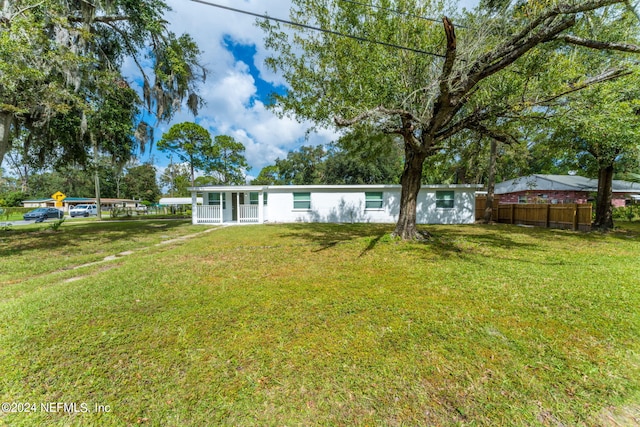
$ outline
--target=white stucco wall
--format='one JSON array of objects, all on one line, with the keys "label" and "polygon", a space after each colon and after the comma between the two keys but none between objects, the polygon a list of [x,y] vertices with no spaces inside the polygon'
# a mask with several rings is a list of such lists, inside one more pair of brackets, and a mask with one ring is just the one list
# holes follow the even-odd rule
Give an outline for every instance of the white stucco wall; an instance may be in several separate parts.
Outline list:
[{"label": "white stucco wall", "polygon": [[[390,185],[380,186],[316,186],[256,186],[234,187],[197,187],[192,190],[203,195],[203,203],[208,204],[208,192],[226,193],[226,206],[223,213],[223,221],[232,222],[232,205],[235,193],[244,193],[245,204],[249,202],[249,192],[263,192],[268,201],[266,205],[261,203],[264,221],[274,223],[311,222],[338,222],[348,223],[355,222],[394,223],[398,220],[401,186]],[[419,194],[417,208],[417,222],[421,224],[458,224],[473,223],[475,219],[475,196],[476,186],[443,186],[424,187]],[[436,208],[436,191],[454,191],[454,207],[450,209]],[[383,206],[379,209],[365,209],[366,192],[383,192]],[[310,193],[311,205],[310,209],[294,209],[294,193]]]},{"label": "white stucco wall", "polygon": [[[400,188],[370,189],[365,190],[359,189],[304,189],[268,188],[268,203],[264,220],[271,222],[349,222],[394,223],[398,219],[400,199]],[[423,224],[456,224],[473,223],[475,219],[475,188],[459,189],[441,188],[445,191],[454,191],[454,209],[444,209],[436,208],[436,189],[424,189],[419,193],[417,211],[417,222]],[[365,209],[365,192],[383,191],[383,209]],[[309,192],[311,197],[311,209],[293,209],[293,192]]]}]

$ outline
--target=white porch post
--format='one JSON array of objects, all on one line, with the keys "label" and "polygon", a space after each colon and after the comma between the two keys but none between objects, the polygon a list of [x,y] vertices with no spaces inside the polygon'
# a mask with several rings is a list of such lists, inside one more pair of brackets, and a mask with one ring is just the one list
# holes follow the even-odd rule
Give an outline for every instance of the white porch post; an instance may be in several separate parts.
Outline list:
[{"label": "white porch post", "polygon": [[240,195],[239,197],[240,193],[239,190],[236,194],[237,203],[236,204],[237,208],[236,215],[236,219],[237,223],[240,223],[241,214]]},{"label": "white porch post", "polygon": [[227,202],[226,192],[221,191],[220,194],[219,202],[220,212],[220,217],[219,221],[221,225],[224,223],[226,200]]},{"label": "white porch post", "polygon": [[257,194],[259,194],[258,199],[258,223],[262,224],[264,221],[264,206],[263,202],[264,198],[264,193],[265,192],[261,191]]},{"label": "white porch post", "polygon": [[[192,224],[194,224],[194,225],[198,223],[197,208],[197,193],[196,191],[192,191]],[[203,194],[203,199],[204,197],[204,192]]]}]

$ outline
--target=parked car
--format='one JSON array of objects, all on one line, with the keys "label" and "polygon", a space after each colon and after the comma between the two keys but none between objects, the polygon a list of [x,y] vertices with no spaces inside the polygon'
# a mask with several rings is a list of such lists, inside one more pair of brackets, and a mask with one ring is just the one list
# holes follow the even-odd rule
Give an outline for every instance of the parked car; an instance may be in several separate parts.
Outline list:
[{"label": "parked car", "polygon": [[71,217],[82,216],[87,217],[91,215],[97,215],[97,205],[92,205],[80,204],[82,205],[77,205],[69,209],[69,213]]},{"label": "parked car", "polygon": [[26,221],[31,220],[37,220],[41,221],[48,218],[55,218],[59,219],[64,217],[64,213],[60,210],[55,208],[37,208],[37,209],[30,211],[23,215],[23,219]]}]

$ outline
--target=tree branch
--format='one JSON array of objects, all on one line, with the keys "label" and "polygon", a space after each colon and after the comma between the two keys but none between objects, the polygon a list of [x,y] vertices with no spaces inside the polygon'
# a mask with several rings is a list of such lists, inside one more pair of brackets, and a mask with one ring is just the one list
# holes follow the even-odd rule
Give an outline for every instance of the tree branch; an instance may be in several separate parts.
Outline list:
[{"label": "tree branch", "polygon": [[558,10],[563,14],[573,14],[590,11],[604,7],[609,6],[616,4],[625,4],[626,0],[582,0],[582,1],[571,4],[564,3],[557,6]]},{"label": "tree branch", "polygon": [[598,76],[592,77],[577,84],[571,85],[569,90],[564,91],[560,93],[539,101],[531,101],[524,103],[530,106],[538,106],[547,104],[559,98],[584,89],[593,85],[616,79],[622,77],[632,74],[632,71],[620,68],[607,70]]},{"label": "tree branch", "polygon": [[[132,18],[128,16],[96,16],[91,19],[91,22],[105,23],[109,23],[123,21],[128,21]],[[85,17],[71,16],[67,18],[69,22],[77,23],[78,22],[85,22]]]},{"label": "tree branch", "polygon": [[[497,48],[479,58],[470,68],[469,76],[459,91],[464,92],[476,85],[479,81],[496,73],[514,62],[538,44],[552,40],[563,31],[573,26],[576,21],[576,14],[616,4],[623,4],[626,0],[584,0],[573,4],[563,3],[551,8],[536,18],[521,31]],[[561,15],[562,19],[554,24],[552,23]]]},{"label": "tree branch", "polygon": [[[150,86],[148,77],[138,59],[136,56],[136,49],[129,43],[129,39],[123,31],[115,25],[113,25],[114,20],[111,22],[105,22],[108,26],[121,35],[123,40],[129,51],[131,57],[141,73],[143,78],[143,82],[146,87]],[[144,100],[147,104],[147,110],[150,111],[149,105],[150,103],[146,94],[143,94]]]},{"label": "tree branch", "polygon": [[440,79],[440,101],[449,95],[449,79],[451,75],[457,54],[457,42],[455,33],[455,29],[451,21],[446,16],[442,19],[447,40],[447,49],[443,66],[443,70]]},{"label": "tree branch", "polygon": [[517,139],[511,135],[501,132],[497,130],[490,129],[480,123],[476,123],[469,128],[483,135],[491,138],[496,140],[496,141],[504,143],[510,145],[513,143],[517,143]]},{"label": "tree branch", "polygon": [[439,94],[438,98],[434,104],[432,119],[429,127],[432,129],[437,129],[453,117],[449,113],[451,105],[451,84],[450,80],[457,55],[457,43],[454,26],[448,17],[444,17],[443,20],[444,29],[447,40],[447,49],[443,66],[442,72],[439,79]]},{"label": "tree branch", "polygon": [[496,111],[489,109],[478,109],[478,110],[459,120],[452,125],[447,127],[436,134],[434,139],[439,140],[444,140],[452,136],[465,129],[471,129],[475,125],[479,123],[483,120],[485,120],[492,116],[496,116],[504,110]]},{"label": "tree branch", "polygon": [[348,127],[362,122],[370,118],[381,114],[387,116],[396,116],[415,122],[416,119],[411,112],[401,109],[388,109],[382,106],[379,106],[372,109],[368,110],[357,116],[351,119],[346,119],[339,117],[334,117],[334,123],[339,127]]},{"label": "tree branch", "polygon": [[573,44],[598,50],[613,50],[634,53],[640,53],[640,46],[624,43],[604,42],[585,39],[572,35],[561,35],[556,37],[557,40],[561,40],[567,43]]},{"label": "tree branch", "polygon": [[506,43],[496,56],[496,61],[479,68],[475,75],[470,79],[470,83],[475,81],[479,81],[494,74],[510,65],[539,44],[543,43],[550,40],[563,31],[575,25],[576,20],[574,16],[566,16],[554,25],[549,27],[542,28],[536,33],[524,40],[519,40],[512,44]]},{"label": "tree branch", "polygon": [[19,10],[11,16],[9,17],[5,17],[9,22],[15,17],[22,14],[31,9],[37,8],[37,7],[41,6],[44,2],[45,1],[40,1],[42,2],[33,5],[27,6],[24,8],[20,10]]},{"label": "tree branch", "polygon": [[546,105],[559,98],[584,89],[597,84],[612,80],[632,74],[629,70],[619,68],[607,70],[597,76],[585,80],[577,84],[572,85],[569,89],[540,100],[523,100],[522,102],[505,107],[498,110],[493,110],[490,108],[477,109],[474,113],[468,115],[435,135],[435,140],[441,140],[446,139],[465,129],[475,129],[483,120],[487,120],[491,117],[504,117],[510,111]]}]

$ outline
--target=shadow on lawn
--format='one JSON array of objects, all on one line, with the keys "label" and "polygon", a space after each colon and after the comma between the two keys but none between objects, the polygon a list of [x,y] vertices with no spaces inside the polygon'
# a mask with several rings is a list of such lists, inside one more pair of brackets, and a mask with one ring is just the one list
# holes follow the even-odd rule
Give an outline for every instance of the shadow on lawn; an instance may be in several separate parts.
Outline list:
[{"label": "shadow on lawn", "polygon": [[305,240],[308,244],[317,245],[316,253],[335,247],[339,244],[360,239],[367,243],[360,254],[361,257],[373,250],[381,243],[397,244],[400,250],[413,252],[414,254],[432,259],[434,256],[445,258],[451,257],[464,258],[471,256],[477,257],[479,247],[497,248],[507,251],[525,251],[536,252],[547,251],[549,240],[570,239],[579,242],[589,242],[602,240],[605,235],[626,240],[639,236],[635,230],[623,232],[618,231],[606,234],[598,233],[584,233],[533,227],[522,227],[504,224],[484,225],[419,225],[419,230],[428,232],[432,238],[423,242],[402,242],[387,238],[393,230],[394,224],[373,224],[369,223],[351,224],[302,223],[279,225],[286,230],[281,237]]},{"label": "shadow on lawn", "polygon": [[303,223],[299,224],[285,224],[280,226],[288,231],[280,237],[303,239],[310,243],[319,245],[320,247],[316,252],[328,249],[334,247],[339,244],[357,239],[370,238],[370,242],[364,252],[366,252],[374,248],[379,241],[386,235],[390,234],[393,229],[393,225],[387,224],[340,224],[318,223]]},{"label": "shadow on lawn", "polygon": [[64,248],[86,246],[88,242],[95,242],[96,245],[124,240],[132,240],[142,236],[148,236],[156,234],[165,234],[170,230],[182,226],[190,221],[170,220],[172,221],[162,221],[144,222],[140,221],[130,222],[92,222],[81,224],[63,224],[59,231],[54,231],[43,227],[39,229],[14,229],[7,233],[0,236],[0,257],[9,256],[31,251],[42,251],[44,256],[55,255],[56,250]]},{"label": "shadow on lawn", "polygon": [[475,262],[480,262],[477,258],[478,252],[477,247],[489,247],[515,251],[537,251],[542,249],[541,244],[518,241],[510,232],[502,232],[502,230],[486,230],[474,225],[431,225],[429,226],[420,226],[419,229],[430,234],[430,239],[424,242],[409,243],[406,248],[417,254],[431,259],[434,255],[441,258],[447,258],[454,257],[463,259],[471,256],[475,256]]},{"label": "shadow on lawn", "polygon": [[431,257],[435,255],[441,257],[461,257],[467,255],[469,251],[463,242],[473,242],[508,249],[539,249],[539,245],[519,242],[510,237],[510,233],[488,232],[461,225],[457,226],[442,226],[434,225],[430,226],[420,225],[419,229],[427,232],[433,237],[423,242],[403,242],[391,239],[390,234],[394,229],[394,224],[339,224],[317,223],[282,225],[287,231],[281,237],[301,239],[320,247],[314,251],[318,252],[332,248],[342,243],[359,239],[367,241],[367,245],[360,254],[360,258],[372,250],[381,242],[397,244],[401,250],[406,250]]}]

